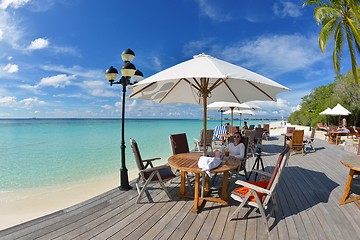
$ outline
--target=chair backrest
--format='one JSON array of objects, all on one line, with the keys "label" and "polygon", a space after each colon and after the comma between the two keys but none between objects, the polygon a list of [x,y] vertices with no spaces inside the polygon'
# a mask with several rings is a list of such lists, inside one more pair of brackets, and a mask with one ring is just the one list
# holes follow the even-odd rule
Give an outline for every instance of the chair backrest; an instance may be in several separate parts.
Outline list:
[{"label": "chair backrest", "polygon": [[266,189],[270,191],[272,193],[271,194],[265,195],[263,197],[262,201],[265,206],[271,198],[271,195],[275,190],[276,188],[283,171],[288,161],[290,154],[290,150],[289,146],[286,146],[285,148],[280,154],[278,158],[277,162],[273,171],[270,179]]},{"label": "chair backrest", "polygon": [[257,139],[262,139],[263,133],[263,128],[255,128],[255,134],[254,138]]},{"label": "chair backrest", "polygon": [[170,143],[173,154],[188,153],[189,151],[188,141],[187,140],[186,133],[182,133],[180,134],[176,134],[170,135]]},{"label": "chair backrest", "polygon": [[254,130],[255,125],[250,125],[248,129],[250,130]]},{"label": "chair backrest", "polygon": [[245,136],[249,138],[249,145],[254,142],[255,132],[255,130],[245,130],[244,135]]},{"label": "chair backrest", "polygon": [[[214,133],[214,129],[209,129],[211,130],[206,130],[206,137],[205,146],[211,146]],[[204,146],[203,135],[203,130],[201,130],[200,133],[200,146]]]},{"label": "chair backrest", "polygon": [[286,133],[293,133],[295,129],[295,127],[287,127],[287,129]]},{"label": "chair backrest", "polygon": [[241,143],[243,143],[245,147],[244,157],[246,158],[248,154],[249,144],[249,137],[245,136],[242,136],[240,142]]},{"label": "chair backrest", "polygon": [[263,126],[264,130],[269,131],[270,129],[270,124],[264,124]]},{"label": "chair backrest", "polygon": [[216,126],[214,130],[214,136],[215,140],[222,140],[222,137],[219,136],[219,134],[226,134],[227,132],[226,126],[220,125],[222,126]]},{"label": "chair backrest", "polygon": [[290,145],[293,146],[301,146],[303,145],[304,131],[305,130],[294,130]]},{"label": "chair backrest", "polygon": [[142,160],[140,152],[138,146],[137,142],[133,139],[130,138],[131,147],[134,154],[135,159],[137,166],[139,170],[144,170],[145,168],[145,167]]}]

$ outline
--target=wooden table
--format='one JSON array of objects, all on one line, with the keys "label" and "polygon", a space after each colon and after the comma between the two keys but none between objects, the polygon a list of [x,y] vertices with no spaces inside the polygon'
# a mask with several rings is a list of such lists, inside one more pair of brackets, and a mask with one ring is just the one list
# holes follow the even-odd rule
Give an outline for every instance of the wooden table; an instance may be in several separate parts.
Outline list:
[{"label": "wooden table", "polygon": [[[182,197],[189,197],[194,198],[194,205],[192,209],[193,212],[199,212],[202,205],[205,201],[210,201],[215,202],[226,205],[228,204],[227,199],[227,184],[229,171],[234,170],[238,168],[240,164],[240,160],[235,158],[231,158],[231,160],[225,161],[224,159],[220,166],[210,171],[212,174],[219,173],[223,173],[222,189],[221,198],[210,197],[206,196],[209,192],[209,185],[210,179],[207,174],[202,171],[198,166],[198,161],[202,153],[197,152],[195,153],[188,153],[178,154],[171,156],[168,160],[169,165],[173,168],[180,170],[181,176],[180,190],[179,195]],[[185,176],[186,172],[191,172],[195,174],[195,191],[193,196],[186,195],[185,188]],[[200,174],[204,175],[206,180],[205,189],[202,189],[202,195],[200,192]]]},{"label": "wooden table", "polygon": [[360,200],[360,196],[355,196],[350,193],[350,190],[354,175],[360,175],[360,157],[353,157],[353,158],[342,161],[341,162],[342,164],[350,169],[346,185],[344,191],[344,192],[339,203],[339,205],[348,204],[346,203],[354,202],[358,207],[360,210],[360,204],[358,201]]},{"label": "wooden table", "polygon": [[284,134],[280,134],[284,136],[284,143],[283,147],[285,150],[286,145],[286,141],[287,139],[291,139],[293,135],[293,133],[282,133]]},{"label": "wooden table", "polygon": [[346,134],[349,132],[343,131],[328,131],[329,139],[329,143],[332,143],[330,144],[334,143],[333,140],[333,138],[335,138],[335,142],[337,146],[339,144],[338,139],[339,139],[339,135],[341,136],[342,134]]}]

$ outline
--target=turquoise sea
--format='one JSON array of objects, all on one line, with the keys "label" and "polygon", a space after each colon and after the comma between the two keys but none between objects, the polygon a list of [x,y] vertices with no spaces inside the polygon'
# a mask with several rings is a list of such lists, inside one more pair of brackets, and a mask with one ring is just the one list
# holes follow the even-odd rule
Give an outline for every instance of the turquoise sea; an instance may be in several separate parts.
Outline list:
[{"label": "turquoise sea", "polygon": [[[120,164],[121,119],[5,119],[1,119],[0,124],[0,192],[6,192],[32,188],[47,187],[61,184],[85,182],[90,179],[119,172]],[[138,143],[143,158],[160,157],[165,161],[171,154],[169,139],[170,134],[186,132],[190,149],[194,148],[194,138],[198,138],[203,125],[203,120],[174,120],[152,119],[126,119],[125,124],[126,162],[128,170],[137,169],[130,145],[129,139],[134,138]],[[220,120],[209,120],[206,128],[210,129],[220,124]],[[248,124],[262,124],[267,122],[248,121]]]}]

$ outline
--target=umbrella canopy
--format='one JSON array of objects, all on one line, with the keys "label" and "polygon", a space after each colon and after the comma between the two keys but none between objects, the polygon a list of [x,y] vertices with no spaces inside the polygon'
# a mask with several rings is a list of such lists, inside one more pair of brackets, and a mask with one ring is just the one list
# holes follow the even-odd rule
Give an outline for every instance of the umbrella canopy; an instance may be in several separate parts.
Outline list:
[{"label": "umbrella canopy", "polygon": [[[199,104],[203,104],[204,134],[203,139],[206,139],[207,102],[224,101],[235,102],[239,103],[256,100],[265,100],[276,101],[276,94],[291,90],[286,87],[258,74],[235,65],[204,54],[196,55],[193,59],[181,63],[157,73],[130,87],[132,93],[128,96],[131,98],[146,99],[154,101],[158,103],[178,103]],[[206,153],[206,148],[204,148],[204,156]]]},{"label": "umbrella canopy", "polygon": [[230,111],[232,110],[228,110],[223,113],[225,114],[239,114],[240,116],[240,125],[239,125],[241,128],[242,119],[242,115],[255,115],[255,114],[253,111],[249,110],[236,110]]},{"label": "umbrella canopy", "polygon": [[350,112],[340,104],[339,103],[332,109],[331,110],[329,114],[330,115],[338,116],[338,122],[339,126],[341,125],[340,121],[340,117],[342,116],[346,116],[352,113]]},{"label": "umbrella canopy", "polygon": [[231,125],[233,125],[233,113],[234,109],[241,110],[246,110],[255,109],[259,107],[252,107],[250,106],[246,103],[241,103],[241,104],[237,102],[226,102],[220,101],[218,102],[214,102],[208,105],[207,108],[208,109],[214,109],[221,110],[230,109],[231,119]]},{"label": "umbrella canopy", "polygon": [[352,113],[350,112],[340,104],[338,104],[330,111],[329,115],[333,115],[346,116]]},{"label": "umbrella canopy", "polygon": [[327,108],[323,111],[318,114],[322,115],[331,115],[331,108],[327,107],[329,108]]}]

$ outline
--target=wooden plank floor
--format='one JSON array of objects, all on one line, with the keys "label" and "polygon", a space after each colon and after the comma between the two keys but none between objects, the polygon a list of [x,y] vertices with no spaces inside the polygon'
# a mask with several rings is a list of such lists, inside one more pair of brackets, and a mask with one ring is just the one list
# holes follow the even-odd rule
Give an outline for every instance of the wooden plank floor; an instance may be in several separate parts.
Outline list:
[{"label": "wooden plank floor", "polygon": [[[145,196],[140,204],[135,204],[136,190],[121,191],[117,188],[77,205],[49,215],[0,231],[0,239],[147,239],[268,239],[264,225],[258,212],[244,208],[238,215],[238,219],[231,221],[226,220],[239,204],[231,199],[228,206],[207,202],[202,212],[198,214],[191,212],[193,202],[188,199],[182,199],[177,196],[179,189],[179,178],[166,185],[174,199],[170,201],[158,185],[153,185],[148,193],[150,203]],[[313,153],[308,153],[304,156],[297,154],[290,157],[289,164],[285,170],[277,192],[278,210],[269,222],[271,226],[270,239],[360,239],[360,211],[354,203],[337,206],[344,189],[349,169],[341,165],[340,160],[354,155],[343,150],[342,146],[331,145],[323,140],[315,139],[314,145],[317,151]],[[264,141],[263,151],[267,153],[263,158],[267,171],[271,172],[282,147],[283,137],[270,137],[269,141]],[[232,175],[228,188],[228,193],[235,187],[233,183],[237,175]],[[213,184],[214,188],[221,187],[221,176],[217,176]],[[247,169],[251,169],[254,159],[250,158],[247,164]],[[359,186],[360,180],[359,176],[354,182]],[[218,190],[214,189],[213,194],[217,194]]]}]

